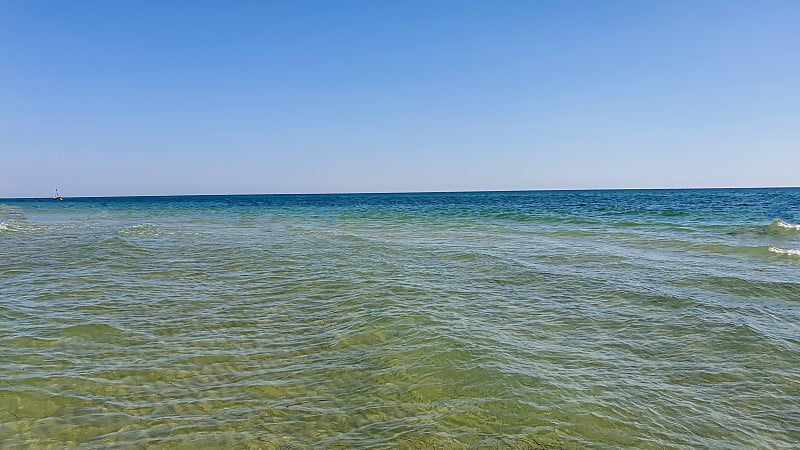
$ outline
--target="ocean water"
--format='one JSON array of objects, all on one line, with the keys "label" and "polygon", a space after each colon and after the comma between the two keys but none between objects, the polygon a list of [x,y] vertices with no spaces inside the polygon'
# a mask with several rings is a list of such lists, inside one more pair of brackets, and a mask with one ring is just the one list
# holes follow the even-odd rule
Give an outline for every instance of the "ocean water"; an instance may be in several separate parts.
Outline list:
[{"label": "ocean water", "polygon": [[223,196],[0,200],[0,448],[30,448],[457,449],[798,448],[800,433],[800,189],[735,189],[723,190],[560,191],[399,194]]}]

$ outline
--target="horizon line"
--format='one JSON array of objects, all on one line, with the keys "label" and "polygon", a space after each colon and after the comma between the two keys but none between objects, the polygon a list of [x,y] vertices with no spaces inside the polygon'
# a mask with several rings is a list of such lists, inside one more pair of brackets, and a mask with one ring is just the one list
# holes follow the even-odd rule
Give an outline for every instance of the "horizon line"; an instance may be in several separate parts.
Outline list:
[{"label": "horizon line", "polygon": [[[442,191],[355,191],[347,192],[343,191],[321,192],[283,192],[261,193],[236,193],[172,194],[144,194],[122,195],[94,195],[68,196],[60,195],[65,199],[128,198],[194,197],[248,196],[279,196],[283,195],[290,196],[313,195],[377,195],[440,194],[492,193],[537,192],[580,192],[603,191],[657,191],[680,190],[730,190],[739,189],[743,190],[762,189],[796,189],[800,186],[765,186],[733,187],[669,187],[647,188],[597,188],[527,189],[489,189]],[[0,197],[0,200],[53,200],[53,197]]]}]

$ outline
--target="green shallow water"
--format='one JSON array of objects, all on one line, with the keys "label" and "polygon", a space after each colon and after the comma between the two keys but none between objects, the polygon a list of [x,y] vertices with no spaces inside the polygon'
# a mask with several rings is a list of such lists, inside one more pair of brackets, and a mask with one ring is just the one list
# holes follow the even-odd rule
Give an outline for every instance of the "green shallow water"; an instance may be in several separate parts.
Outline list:
[{"label": "green shallow water", "polygon": [[800,440],[800,302],[800,189],[750,190],[545,192],[434,194],[187,197],[0,201],[0,443],[2,448],[249,448],[258,449],[355,448],[449,449],[476,448],[793,448]]}]

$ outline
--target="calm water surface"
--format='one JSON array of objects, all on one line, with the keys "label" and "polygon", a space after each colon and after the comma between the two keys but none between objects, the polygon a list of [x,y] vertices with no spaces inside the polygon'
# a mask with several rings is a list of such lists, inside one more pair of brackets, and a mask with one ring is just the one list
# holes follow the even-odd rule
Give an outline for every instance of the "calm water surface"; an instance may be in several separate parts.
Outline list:
[{"label": "calm water surface", "polygon": [[103,198],[51,200],[0,200],[0,448],[346,448],[453,449],[476,448],[797,448],[800,435],[800,189],[690,190]]}]

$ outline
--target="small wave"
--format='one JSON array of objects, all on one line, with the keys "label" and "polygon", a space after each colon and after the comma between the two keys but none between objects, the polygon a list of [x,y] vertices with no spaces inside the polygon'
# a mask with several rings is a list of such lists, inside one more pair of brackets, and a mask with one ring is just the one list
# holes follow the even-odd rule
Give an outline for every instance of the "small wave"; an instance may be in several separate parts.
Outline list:
[{"label": "small wave", "polygon": [[35,337],[31,336],[18,336],[13,338],[6,340],[2,343],[6,346],[13,348],[40,347],[49,347],[55,345],[58,340],[52,339]]},{"label": "small wave", "polygon": [[775,247],[770,246],[768,249],[769,251],[777,254],[793,256],[800,256],[800,249],[783,249]]},{"label": "small wave", "polygon": [[83,339],[104,342],[115,342],[120,343],[135,336],[132,334],[110,325],[102,323],[88,323],[86,324],[74,325],[63,328],[58,331],[58,337],[63,338]]},{"label": "small wave", "polygon": [[784,221],[780,219],[775,219],[770,223],[769,227],[775,229],[789,230],[796,231],[800,231],[800,224],[795,224]]},{"label": "small wave", "polygon": [[41,223],[25,220],[27,219],[10,219],[6,220],[0,221],[0,233],[12,233],[16,232],[23,233],[51,233],[55,232],[60,233],[80,227],[80,224],[47,222]]},{"label": "small wave", "polygon": [[25,229],[24,223],[20,220],[14,219],[4,221],[0,221],[0,232],[8,232],[21,231]]},{"label": "small wave", "polygon": [[120,230],[118,235],[128,237],[157,237],[161,234],[160,230],[157,226],[145,223],[127,227]]}]

